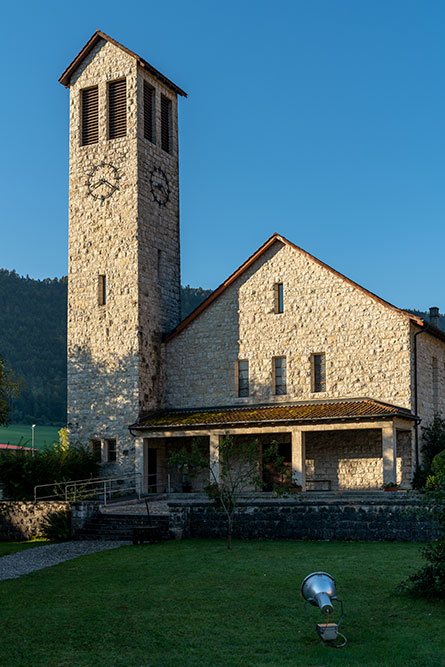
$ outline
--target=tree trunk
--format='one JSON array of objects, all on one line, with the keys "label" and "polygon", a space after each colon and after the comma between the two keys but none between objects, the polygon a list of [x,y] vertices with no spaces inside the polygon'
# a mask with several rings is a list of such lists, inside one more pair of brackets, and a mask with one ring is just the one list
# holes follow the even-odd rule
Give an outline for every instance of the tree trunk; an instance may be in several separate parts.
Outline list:
[{"label": "tree trunk", "polygon": [[231,518],[228,519],[227,532],[227,546],[228,550],[231,550],[231,546],[232,528],[232,522]]}]

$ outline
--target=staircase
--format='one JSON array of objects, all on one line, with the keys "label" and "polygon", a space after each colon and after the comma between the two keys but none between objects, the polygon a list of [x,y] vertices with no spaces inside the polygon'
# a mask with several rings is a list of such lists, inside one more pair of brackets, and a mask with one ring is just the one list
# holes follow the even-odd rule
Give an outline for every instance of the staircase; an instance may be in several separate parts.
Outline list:
[{"label": "staircase", "polygon": [[[146,515],[110,514],[97,513],[75,536],[75,539],[83,540],[126,540],[131,541],[133,534],[133,528],[139,526],[148,526],[148,519]],[[161,535],[162,539],[169,539],[169,517],[165,515],[151,515],[151,519],[152,525],[161,527]]]}]

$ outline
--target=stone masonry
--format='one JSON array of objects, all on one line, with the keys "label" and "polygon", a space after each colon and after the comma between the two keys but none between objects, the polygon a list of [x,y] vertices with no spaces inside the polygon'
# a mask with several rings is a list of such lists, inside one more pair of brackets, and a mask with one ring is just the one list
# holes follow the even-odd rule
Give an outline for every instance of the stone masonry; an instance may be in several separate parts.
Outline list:
[{"label": "stone masonry", "polygon": [[[128,426],[136,420],[140,412],[159,407],[162,397],[160,364],[162,335],[178,323],[180,316],[179,202],[178,190],[177,97],[172,89],[140,67],[135,57],[102,38],[79,65],[70,79],[70,200],[68,328],[68,419],[71,441],[117,439],[117,462],[108,463],[104,473],[109,475],[134,472],[134,438],[128,433]],[[127,110],[127,136],[109,140],[108,135],[108,82],[124,78],[126,82]],[[81,145],[81,90],[97,85],[99,92],[99,141],[90,145]],[[104,162],[116,168],[119,176],[119,189],[103,200],[92,198],[87,179],[94,168]],[[155,143],[145,139],[143,125],[143,84],[145,79],[155,89]],[[154,199],[149,185],[150,171],[161,167],[170,182],[169,202],[161,207]],[[168,154],[160,148],[160,94],[171,100],[171,150]],[[98,305],[98,282],[101,275],[106,276],[106,305]],[[106,461],[106,448],[102,446],[103,460]]]},{"label": "stone masonry", "polygon": [[[166,401],[168,407],[243,405],[267,402],[275,403],[299,400],[367,396],[407,408],[411,407],[410,331],[408,318],[398,311],[380,303],[298,250],[278,241],[231,285],[198,317],[167,344]],[[326,391],[315,393],[311,385],[311,354],[326,353]],[[287,360],[287,394],[279,397],[273,394],[273,359],[277,356],[285,356]],[[249,360],[250,397],[238,398],[236,390],[236,362],[239,358]],[[274,313],[274,284],[280,282],[284,285],[284,313]]]}]

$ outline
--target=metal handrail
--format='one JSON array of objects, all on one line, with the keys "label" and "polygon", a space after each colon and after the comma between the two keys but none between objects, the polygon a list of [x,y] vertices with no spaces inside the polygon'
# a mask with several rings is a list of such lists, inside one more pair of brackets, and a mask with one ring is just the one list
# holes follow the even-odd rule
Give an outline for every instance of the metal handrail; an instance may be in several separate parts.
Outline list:
[{"label": "metal handrail", "polygon": [[[60,498],[64,498],[67,503],[70,499],[75,501],[77,497],[81,493],[82,499],[86,499],[103,495],[103,504],[107,505],[107,498],[110,499],[114,493],[122,494],[123,491],[134,490],[140,500],[141,496],[141,473],[133,473],[135,474],[117,477],[107,477],[73,480],[66,482],[57,482],[41,485],[34,486],[34,501]],[[37,490],[50,487],[54,490],[60,489],[57,493],[41,496],[37,496]],[[112,483],[122,482],[125,480],[134,480],[134,484],[122,487],[120,484],[118,488],[112,488]]]}]

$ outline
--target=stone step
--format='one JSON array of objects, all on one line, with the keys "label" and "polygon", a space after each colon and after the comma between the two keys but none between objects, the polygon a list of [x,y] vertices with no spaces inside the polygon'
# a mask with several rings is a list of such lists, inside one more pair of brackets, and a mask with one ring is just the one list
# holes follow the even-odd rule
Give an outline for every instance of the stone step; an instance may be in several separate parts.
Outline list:
[{"label": "stone step", "polygon": [[[110,515],[97,513],[75,536],[78,539],[94,539],[117,540],[131,540],[133,535],[133,528],[149,525],[148,518],[140,515]],[[160,526],[162,539],[168,539],[169,535],[169,516],[153,516],[151,518],[151,525]]]}]

